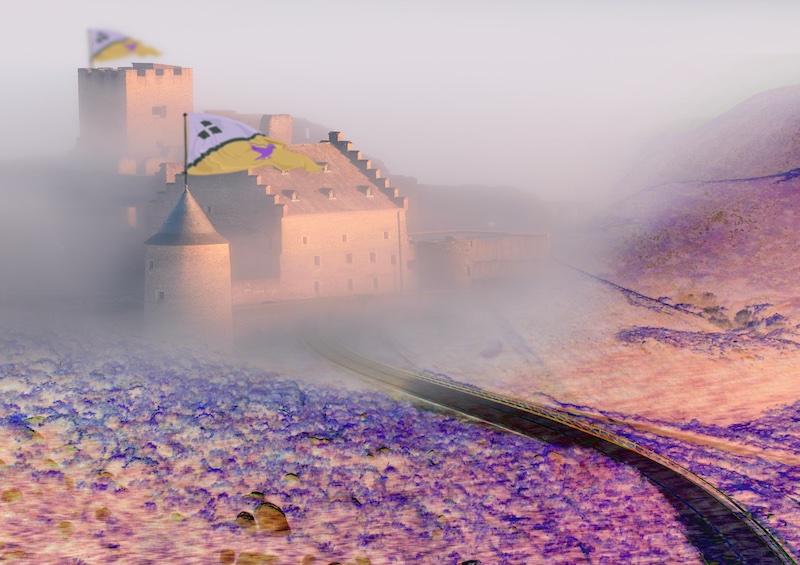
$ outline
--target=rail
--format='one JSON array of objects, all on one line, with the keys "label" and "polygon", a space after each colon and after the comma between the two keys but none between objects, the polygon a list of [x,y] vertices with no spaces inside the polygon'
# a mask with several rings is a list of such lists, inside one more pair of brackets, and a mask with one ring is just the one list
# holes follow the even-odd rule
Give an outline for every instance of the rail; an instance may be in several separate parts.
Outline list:
[{"label": "rail", "polygon": [[[321,335],[319,331],[306,328],[303,332],[303,336],[308,345],[324,357],[355,372],[397,388],[404,389],[395,381],[425,382],[535,415],[564,425],[610,443],[620,448],[633,452],[674,472],[695,485],[717,501],[749,528],[771,552],[780,564],[797,565],[796,561],[770,531],[737,502],[703,478],[678,463],[624,437],[577,419],[562,411],[534,403],[524,402],[499,394],[439,377],[388,366],[365,357],[349,348],[330,335]],[[698,515],[703,516],[697,509],[692,508]]]}]

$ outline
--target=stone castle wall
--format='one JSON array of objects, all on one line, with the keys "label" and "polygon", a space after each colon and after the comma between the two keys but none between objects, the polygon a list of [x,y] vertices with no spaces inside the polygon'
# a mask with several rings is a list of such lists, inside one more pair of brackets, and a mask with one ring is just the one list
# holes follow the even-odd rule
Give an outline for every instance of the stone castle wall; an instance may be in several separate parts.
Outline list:
[{"label": "stone castle wall", "polygon": [[[406,199],[399,196],[367,161],[358,163],[360,156],[351,150],[346,156],[367,174],[366,182],[372,182],[376,187],[361,186],[364,190],[383,191],[395,204],[392,208],[309,213],[291,213],[292,202],[283,205],[269,184],[260,184],[262,178],[243,172],[225,175],[189,176],[192,194],[218,232],[231,242],[231,255],[234,304],[293,300],[317,297],[392,293],[413,289],[414,282],[408,265],[412,260],[406,229]],[[165,189],[157,195],[151,227],[154,232],[168,215],[183,188],[183,177],[175,166],[168,164],[163,169]]]},{"label": "stone castle wall", "polygon": [[280,278],[266,278],[262,279],[242,279],[232,281],[232,303],[235,305],[243,305],[256,304],[281,301],[280,282]]},{"label": "stone castle wall", "polygon": [[376,210],[290,216],[283,219],[283,247],[281,257],[281,298],[286,299],[354,294],[375,294],[408,291],[407,274],[408,249],[404,210]]},{"label": "stone castle wall", "polygon": [[[234,280],[276,278],[280,273],[279,256],[282,244],[281,223],[284,207],[275,205],[275,196],[268,193],[266,187],[258,184],[257,177],[244,172],[223,175],[189,176],[189,184],[192,194],[218,232],[231,242],[232,275]],[[163,192],[157,195],[151,228],[154,232],[163,223],[184,188],[184,176],[165,169],[167,183]]]},{"label": "stone castle wall", "polygon": [[474,281],[530,275],[534,272],[537,262],[549,256],[549,239],[547,234],[485,234],[477,237],[453,236],[427,240],[419,239],[411,245],[418,267],[419,285],[423,288],[439,288],[467,285]]},{"label": "stone castle wall", "polygon": [[176,148],[179,152],[181,161],[184,141],[184,127],[183,114],[193,112],[193,70],[179,67],[154,68],[125,69],[126,87],[128,98],[126,118],[128,129],[129,154],[139,160],[154,156],[163,156],[166,160],[176,156]]}]

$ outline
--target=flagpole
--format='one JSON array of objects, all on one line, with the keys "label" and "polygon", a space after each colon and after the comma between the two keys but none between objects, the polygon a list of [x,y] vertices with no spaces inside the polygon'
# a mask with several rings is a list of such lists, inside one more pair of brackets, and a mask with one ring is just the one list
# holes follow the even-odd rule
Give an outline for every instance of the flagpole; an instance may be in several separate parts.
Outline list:
[{"label": "flagpole", "polygon": [[88,40],[88,44],[89,64],[89,68],[93,68],[93,62],[92,49],[93,45],[92,40],[92,32],[91,30],[87,30]]},{"label": "flagpole", "polygon": [[184,124],[184,171],[185,191],[188,191],[188,134],[187,117],[187,113],[183,112]]}]

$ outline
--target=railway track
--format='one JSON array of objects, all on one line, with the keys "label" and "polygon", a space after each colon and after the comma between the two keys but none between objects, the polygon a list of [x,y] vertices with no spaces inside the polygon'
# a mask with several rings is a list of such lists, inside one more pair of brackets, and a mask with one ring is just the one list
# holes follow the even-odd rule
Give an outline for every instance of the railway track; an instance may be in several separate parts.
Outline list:
[{"label": "railway track", "polygon": [[634,467],[659,488],[677,511],[688,539],[701,553],[706,563],[759,565],[764,564],[798,565],[796,561],[775,537],[734,500],[694,473],[672,461],[625,438],[546,406],[522,402],[477,388],[436,377],[387,366],[372,360],[346,347],[328,333],[306,327],[303,331],[303,338],[312,349],[332,362],[382,385],[518,433],[556,444],[579,445],[593,448],[618,461]]}]

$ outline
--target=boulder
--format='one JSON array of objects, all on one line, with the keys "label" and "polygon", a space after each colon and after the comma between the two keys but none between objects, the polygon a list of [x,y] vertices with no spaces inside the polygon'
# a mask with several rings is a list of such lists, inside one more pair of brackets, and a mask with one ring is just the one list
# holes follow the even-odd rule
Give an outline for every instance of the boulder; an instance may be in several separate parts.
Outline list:
[{"label": "boulder", "polygon": [[273,532],[289,532],[291,529],[284,513],[279,507],[269,502],[263,502],[256,507],[255,512],[255,520],[261,530]]}]

